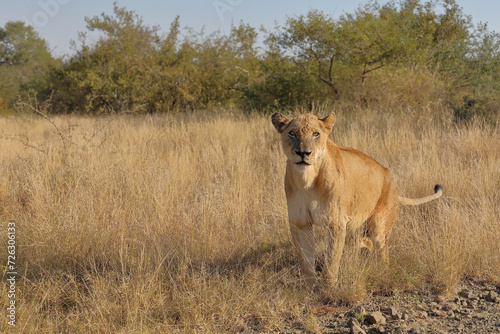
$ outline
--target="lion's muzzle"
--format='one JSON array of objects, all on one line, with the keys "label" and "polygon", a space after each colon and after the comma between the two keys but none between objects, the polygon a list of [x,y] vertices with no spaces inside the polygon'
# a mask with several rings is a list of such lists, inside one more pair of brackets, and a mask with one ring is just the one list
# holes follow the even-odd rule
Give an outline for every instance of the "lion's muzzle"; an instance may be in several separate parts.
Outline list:
[{"label": "lion's muzzle", "polygon": [[301,159],[302,160],[298,162],[295,164],[304,165],[310,165],[310,162],[309,164],[308,160],[311,154],[311,151],[303,151],[295,150],[295,154],[299,156]]}]

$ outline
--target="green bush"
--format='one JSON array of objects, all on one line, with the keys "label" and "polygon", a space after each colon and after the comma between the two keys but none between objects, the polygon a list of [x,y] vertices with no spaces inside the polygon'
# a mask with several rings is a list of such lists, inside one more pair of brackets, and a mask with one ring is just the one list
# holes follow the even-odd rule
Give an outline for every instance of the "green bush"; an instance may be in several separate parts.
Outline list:
[{"label": "green bush", "polygon": [[[168,32],[162,35],[159,27],[146,25],[138,15],[114,4],[114,14],[86,18],[88,31],[100,33],[97,42],[89,43],[85,33],[81,33],[81,45],[68,61],[47,61],[44,44],[27,26],[9,25],[0,31],[0,57],[13,65],[0,65],[0,93],[11,104],[22,94],[37,95],[39,99],[52,99],[51,112],[95,114],[126,111],[135,113],[172,112],[200,109],[208,110],[233,106],[245,109],[284,109],[296,106],[309,108],[318,103],[342,106],[353,104],[393,111],[422,107],[432,111],[446,109],[460,119],[470,114],[488,117],[498,114],[497,96],[500,92],[500,35],[489,31],[485,25],[472,26],[470,17],[464,13],[455,0],[426,1],[406,0],[383,5],[371,1],[349,14],[345,14],[336,19],[318,10],[311,10],[306,14],[287,18],[283,26],[259,34],[256,29],[242,22],[234,26],[228,34],[214,33],[208,35],[187,30],[182,34],[178,16],[172,23]],[[31,47],[41,50],[36,57],[28,59],[22,48],[13,48],[16,29],[30,32]],[[18,62],[28,62],[29,66],[18,66]]]}]

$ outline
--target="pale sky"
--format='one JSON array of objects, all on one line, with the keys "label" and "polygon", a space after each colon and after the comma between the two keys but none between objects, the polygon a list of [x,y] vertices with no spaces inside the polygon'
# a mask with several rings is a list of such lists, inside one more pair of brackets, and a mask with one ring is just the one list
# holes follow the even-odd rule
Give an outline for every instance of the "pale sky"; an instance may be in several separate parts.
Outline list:
[{"label": "pale sky", "polygon": [[[168,32],[170,24],[176,16],[180,16],[181,27],[190,27],[199,32],[204,27],[207,33],[219,30],[226,34],[233,23],[237,24],[242,21],[256,28],[263,26],[270,29],[274,28],[275,22],[282,23],[286,16],[293,16],[307,13],[311,9],[318,9],[337,17],[345,13],[353,13],[358,6],[367,2],[358,0],[287,0],[266,1],[262,0],[140,0],[119,0],[118,5],[134,11],[143,18],[145,25],[159,25],[164,33]],[[61,56],[65,54],[71,54],[70,41],[77,40],[79,31],[86,31],[84,17],[92,17],[102,13],[113,14],[113,0],[15,0],[0,0],[0,26],[4,26],[6,22],[21,20],[35,27],[41,37],[49,43],[50,48],[55,56]],[[456,0],[465,13],[471,15],[475,23],[482,22],[487,22],[490,30],[500,32],[500,0]],[[380,4],[388,3],[386,0],[378,0]]]}]

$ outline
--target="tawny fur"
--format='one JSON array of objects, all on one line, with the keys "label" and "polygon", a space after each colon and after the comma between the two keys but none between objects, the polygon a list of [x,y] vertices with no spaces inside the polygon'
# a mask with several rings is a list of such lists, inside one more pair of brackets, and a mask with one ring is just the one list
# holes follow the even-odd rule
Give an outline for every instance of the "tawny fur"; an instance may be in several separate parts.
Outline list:
[{"label": "tawny fur", "polygon": [[388,261],[388,253],[386,244],[398,215],[399,204],[406,205],[418,205],[440,197],[442,193],[442,186],[436,185],[435,194],[419,199],[411,199],[399,197],[389,170],[382,166],[373,159],[361,152],[351,148],[340,147],[328,138],[336,119],[333,114],[322,119],[310,114],[303,114],[290,119],[279,113],[274,113],[271,120],[277,131],[281,134],[283,150],[287,157],[285,184],[290,228],[293,242],[298,252],[300,265],[307,281],[313,285],[317,283],[314,262],[314,244],[313,225],[326,226],[328,235],[328,246],[326,258],[326,274],[331,284],[336,283],[347,230],[367,226],[368,238],[363,238],[361,244],[370,249],[374,246],[379,250],[383,260]]}]

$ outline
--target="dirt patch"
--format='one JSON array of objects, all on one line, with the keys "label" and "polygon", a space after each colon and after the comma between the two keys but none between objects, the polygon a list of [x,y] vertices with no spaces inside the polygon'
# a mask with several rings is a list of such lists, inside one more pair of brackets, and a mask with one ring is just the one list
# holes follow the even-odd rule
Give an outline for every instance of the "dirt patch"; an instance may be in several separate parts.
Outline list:
[{"label": "dirt patch", "polygon": [[460,285],[455,296],[448,297],[429,293],[410,294],[396,298],[392,297],[373,297],[363,303],[346,311],[342,310],[325,314],[320,317],[323,327],[322,333],[416,333],[500,333],[500,284],[467,280]]},{"label": "dirt patch", "polygon": [[[495,283],[472,280],[467,280],[460,284],[455,295],[446,296],[429,292],[414,292],[391,297],[381,296],[372,296],[354,307],[338,307],[330,305],[318,305],[313,313],[319,320],[321,324],[321,330],[309,330],[303,326],[291,324],[281,333],[292,333],[365,334],[373,334],[384,333],[388,334],[449,333],[470,333],[479,334],[500,333],[500,283]],[[257,333],[259,330],[247,328],[246,333]]]}]

